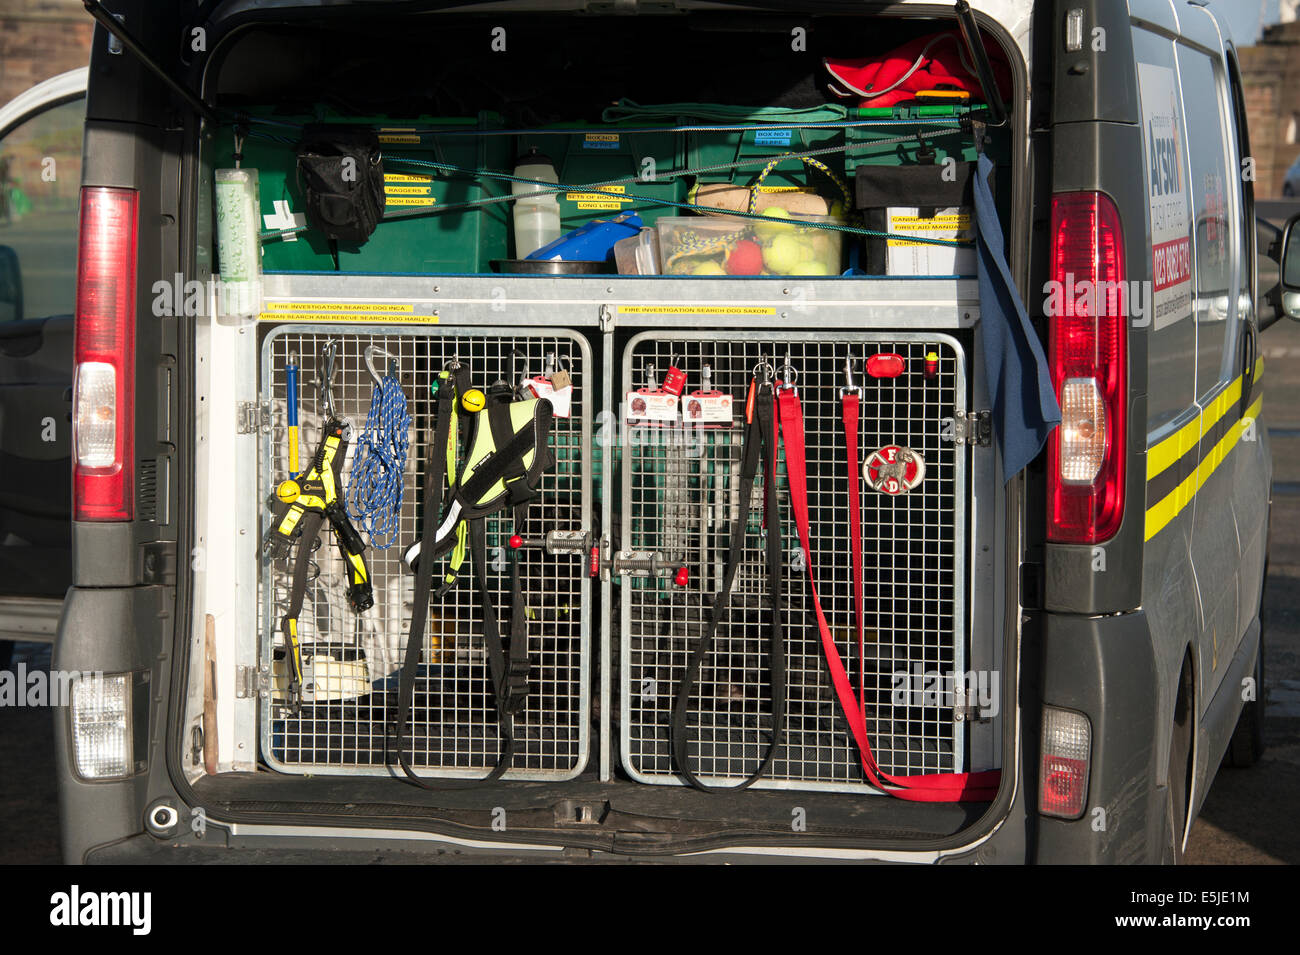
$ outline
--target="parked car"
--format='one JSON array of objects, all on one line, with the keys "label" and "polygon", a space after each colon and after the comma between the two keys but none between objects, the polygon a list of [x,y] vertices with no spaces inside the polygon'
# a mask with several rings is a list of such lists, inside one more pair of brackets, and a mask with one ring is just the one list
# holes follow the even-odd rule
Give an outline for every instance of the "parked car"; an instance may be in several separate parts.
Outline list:
[{"label": "parked car", "polygon": [[[721,15],[715,3],[596,7],[523,1],[446,9],[305,0],[207,3],[198,24],[174,4],[121,0],[123,42],[96,31],[88,93],[78,263],[72,577],[52,664],[77,679],[56,728],[63,854],[69,862],[354,858],[385,846],[433,860],[1175,862],[1222,761],[1249,766],[1262,749],[1260,614],[1272,472],[1257,335],[1276,316],[1257,289],[1253,185],[1235,173],[1249,150],[1238,54],[1212,6],[1161,0],[784,5]],[[608,257],[600,220],[633,241]]]},{"label": "parked car", "polygon": [[1289,198],[1300,195],[1300,157],[1299,155],[1286,172],[1282,188],[1282,195]]},{"label": "parked car", "polygon": [[72,318],[76,289],[77,212],[87,70],[83,67],[42,82],[0,108],[0,664],[8,663],[14,640],[52,642],[65,593],[71,582],[71,442]]}]

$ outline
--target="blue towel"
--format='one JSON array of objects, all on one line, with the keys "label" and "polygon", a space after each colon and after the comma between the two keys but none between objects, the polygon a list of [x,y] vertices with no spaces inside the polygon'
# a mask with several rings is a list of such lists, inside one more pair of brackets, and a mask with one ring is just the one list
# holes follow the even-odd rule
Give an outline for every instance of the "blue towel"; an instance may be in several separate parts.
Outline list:
[{"label": "blue towel", "polygon": [[982,340],[987,383],[992,402],[993,432],[1002,456],[1005,479],[1009,481],[1040,453],[1052,429],[1061,422],[1060,409],[1052,385],[1048,362],[1012,279],[1003,250],[1003,236],[988,179],[994,170],[991,161],[981,152],[974,184],[975,215],[977,222],[977,258]]}]

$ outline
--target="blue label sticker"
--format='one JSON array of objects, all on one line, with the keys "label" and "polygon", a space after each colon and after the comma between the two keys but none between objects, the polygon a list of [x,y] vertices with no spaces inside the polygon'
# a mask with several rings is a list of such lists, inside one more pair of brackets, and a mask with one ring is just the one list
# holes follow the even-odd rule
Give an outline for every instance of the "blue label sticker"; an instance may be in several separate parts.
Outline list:
[{"label": "blue label sticker", "polygon": [[791,146],[793,130],[789,129],[761,129],[754,132],[754,141],[755,145],[772,146]]}]

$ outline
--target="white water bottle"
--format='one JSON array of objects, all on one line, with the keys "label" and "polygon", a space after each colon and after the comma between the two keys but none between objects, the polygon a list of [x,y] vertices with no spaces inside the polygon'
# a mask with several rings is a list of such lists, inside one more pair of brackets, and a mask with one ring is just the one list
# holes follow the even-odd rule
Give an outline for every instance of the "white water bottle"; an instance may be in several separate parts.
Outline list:
[{"label": "white water bottle", "polygon": [[[535,184],[514,182],[512,186],[512,194],[517,197],[514,202],[513,219],[515,239],[515,259],[524,259],[531,253],[561,236],[560,212],[557,193],[553,192],[538,194],[547,187]],[[526,155],[519,158],[514,169],[514,177],[558,184],[558,176],[553,162],[534,148]]]}]

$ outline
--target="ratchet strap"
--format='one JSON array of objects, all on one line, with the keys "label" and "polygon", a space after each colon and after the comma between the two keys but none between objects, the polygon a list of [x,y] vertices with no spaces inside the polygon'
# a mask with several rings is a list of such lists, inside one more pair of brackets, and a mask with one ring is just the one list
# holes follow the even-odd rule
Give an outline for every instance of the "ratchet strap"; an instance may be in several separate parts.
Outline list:
[{"label": "ratchet strap", "polygon": [[284,556],[294,541],[298,541],[288,607],[280,625],[284,639],[288,679],[287,702],[291,713],[298,713],[302,700],[303,668],[298,624],[304,601],[313,543],[326,519],[330,524],[348,575],[347,599],[358,614],[373,606],[374,600],[369,571],[363,555],[365,544],[349,520],[340,494],[342,466],[347,452],[346,423],[331,416],[325,422],[321,441],[305,473],[280,485],[271,524],[263,545],[263,554],[271,560]]},{"label": "ratchet strap", "polygon": [[[864,773],[872,784],[899,799],[929,802],[992,801],[1001,782],[999,771],[892,776],[881,771],[872,753],[866,727],[862,541],[860,520],[858,436],[860,396],[847,389],[842,396],[842,414],[846,445],[853,583],[860,666],[858,697],[856,704],[851,683],[817,599],[811,560],[806,561],[824,652],[840,706],[858,749]],[[791,503],[803,548],[809,552],[809,522],[801,411],[796,393],[782,389],[778,400],[787,458]]]},{"label": "ratchet strap", "polygon": [[[783,630],[781,541],[777,518],[777,485],[774,466],[778,440],[774,415],[774,394],[771,382],[751,380],[746,406],[746,425],[743,438],[739,507],[733,519],[722,585],[714,600],[707,626],[695,645],[683,679],[678,688],[670,728],[673,757],[684,778],[695,788],[708,792],[741,790],[750,786],[766,773],[781,746],[786,716],[786,654]],[[688,714],[690,700],[729,603],[731,592],[744,549],[751,497],[761,453],[764,462],[765,478],[765,512],[768,516],[765,550],[769,589],[768,655],[772,682],[772,726],[770,742],[758,768],[737,786],[714,786],[703,783],[689,767]]]},{"label": "ratchet strap", "polygon": [[[416,576],[412,621],[400,677],[395,749],[405,777],[423,788],[433,789],[411,769],[404,744],[414,698],[414,686],[423,647],[430,598],[444,596],[456,582],[467,536],[472,573],[478,589],[484,643],[498,715],[501,755],[489,775],[461,782],[441,781],[436,789],[463,788],[497,780],[511,767],[516,743],[514,720],[524,707],[528,692],[529,663],[527,639],[528,612],[523,598],[518,534],[542,472],[554,461],[546,442],[551,420],[549,402],[512,401],[508,387],[489,394],[486,407],[474,414],[467,445],[471,450],[457,476],[458,402],[470,390],[468,371],[459,365],[455,371],[439,373],[435,433],[426,467],[420,544],[407,549],[407,560]],[[486,517],[506,506],[511,506],[516,535],[511,538],[509,578],[511,613],[508,649],[503,639],[496,607],[491,597],[487,569]],[[452,569],[445,573],[441,586],[434,592],[435,557],[453,549]]]}]

